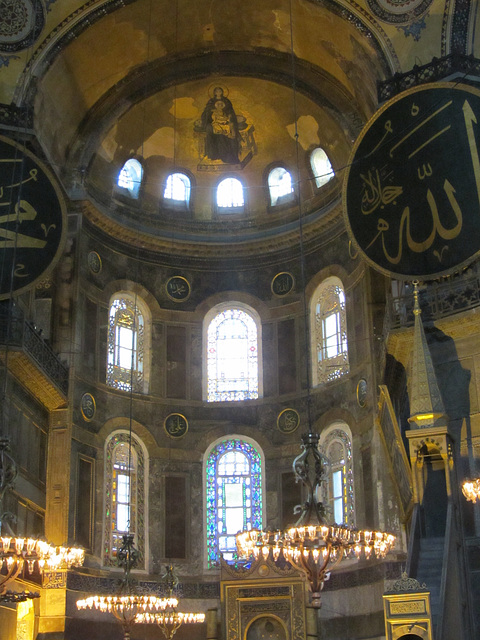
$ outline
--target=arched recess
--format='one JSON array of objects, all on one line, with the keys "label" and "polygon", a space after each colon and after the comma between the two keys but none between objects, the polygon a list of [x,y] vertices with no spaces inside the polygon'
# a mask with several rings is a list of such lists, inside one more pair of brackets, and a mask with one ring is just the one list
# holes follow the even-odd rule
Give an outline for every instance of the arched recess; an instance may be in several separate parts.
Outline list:
[{"label": "arched recess", "polygon": [[129,392],[148,393],[150,374],[151,328],[151,314],[150,310],[142,298],[135,293],[123,291],[117,291],[111,297],[109,302],[106,365],[106,382],[109,387]]},{"label": "arched recess", "polygon": [[423,628],[416,624],[409,623],[398,627],[392,631],[392,640],[429,640],[430,636],[427,630]]},{"label": "arched recess", "polygon": [[[244,435],[232,434],[218,439],[211,443],[205,452],[203,459],[204,527],[205,568],[219,567],[222,549],[231,550],[233,543],[233,537],[237,532],[230,527],[263,528],[265,516],[265,457],[262,449],[256,441]],[[229,523],[229,511],[240,511],[238,516],[233,515],[233,520]],[[241,520],[244,526],[235,524]],[[234,561],[231,557],[229,561]]]},{"label": "arched recess", "polygon": [[329,519],[332,523],[355,526],[355,500],[353,446],[351,429],[345,422],[337,421],[321,431],[320,435],[319,448],[327,457],[330,463],[327,480],[322,484],[322,502],[326,505]]},{"label": "arched recess", "polygon": [[124,534],[129,533],[133,534],[135,544],[139,557],[137,568],[142,571],[148,569],[148,493],[149,457],[145,444],[132,430],[118,429],[109,434],[104,443],[104,465],[103,486],[104,490],[103,521],[102,565],[112,567],[117,566],[117,552]]},{"label": "arched recess", "polygon": [[251,620],[247,628],[245,636],[246,640],[263,640],[267,638],[270,640],[286,640],[289,636],[288,631],[283,621],[275,615],[267,615],[259,616]]},{"label": "arched recess", "polygon": [[[64,174],[73,176],[72,172],[77,166],[88,167],[98,143],[132,104],[168,87],[173,83],[180,83],[204,78],[211,74],[217,75],[264,78],[288,87],[292,86],[291,67],[291,55],[285,52],[270,50],[263,52],[258,50],[237,52],[231,51],[214,52],[202,51],[166,61],[162,58],[134,71],[120,83],[109,89],[90,109],[81,122],[68,148]],[[363,125],[372,114],[361,107],[334,76],[325,70],[314,64],[298,58],[296,64],[296,83],[297,91],[335,113],[352,139],[356,138]],[[380,55],[381,64],[386,68],[384,57]]]},{"label": "arched recess", "polygon": [[341,280],[335,276],[330,276],[321,282],[313,292],[310,301],[310,341],[312,372],[312,384],[315,386],[336,380],[348,374],[350,370],[349,364],[348,347],[347,318],[345,287]]},{"label": "arched recess", "polygon": [[[243,400],[259,398],[263,396],[262,322],[256,309],[238,301],[233,300],[229,302],[222,302],[209,309],[203,320],[203,373],[202,377],[203,397],[207,401],[236,400]],[[231,361],[244,364],[244,371],[232,369],[232,373],[237,376],[237,386],[233,377],[229,383],[229,373],[225,371],[220,359],[228,354],[225,350],[227,346],[235,341],[235,336],[228,337],[229,326],[237,323],[243,329],[238,338],[242,345],[237,358]],[[220,349],[215,337],[221,338],[225,345]],[[221,375],[225,375],[225,384],[221,380]],[[222,331],[222,326],[226,327],[228,331]]]}]

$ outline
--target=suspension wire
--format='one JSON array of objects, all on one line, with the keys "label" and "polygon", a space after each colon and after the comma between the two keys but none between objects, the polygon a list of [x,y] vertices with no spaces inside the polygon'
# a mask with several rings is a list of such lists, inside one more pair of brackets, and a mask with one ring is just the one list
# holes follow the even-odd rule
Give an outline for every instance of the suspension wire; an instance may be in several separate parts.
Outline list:
[{"label": "suspension wire", "polygon": [[[131,351],[130,376],[129,421],[128,442],[128,517],[127,528],[129,536],[131,529],[132,498],[132,481],[133,417],[133,401],[134,387],[138,380],[138,368],[139,330],[138,287],[135,286],[134,298]],[[150,54],[153,7],[153,0],[150,0],[148,16],[146,59],[146,68],[150,60]],[[141,156],[144,160],[144,149],[146,118],[146,108],[145,99],[147,92],[147,75],[145,75],[143,112],[141,143]],[[135,262],[135,271],[134,280],[136,286],[138,284],[139,276],[140,254],[140,242],[137,242],[136,251],[134,258]]]},{"label": "suspension wire", "polygon": [[293,103],[294,129],[295,149],[297,180],[299,224],[298,226],[300,255],[299,253],[302,294],[302,300],[304,324],[305,354],[306,377],[307,393],[307,419],[309,434],[313,431],[312,425],[311,406],[311,369],[310,332],[307,301],[306,294],[306,264],[304,244],[304,220],[302,190],[302,182],[300,178],[300,157],[298,123],[297,88],[296,67],[294,45],[293,14],[293,2],[290,0],[289,6],[290,32],[290,44]]}]

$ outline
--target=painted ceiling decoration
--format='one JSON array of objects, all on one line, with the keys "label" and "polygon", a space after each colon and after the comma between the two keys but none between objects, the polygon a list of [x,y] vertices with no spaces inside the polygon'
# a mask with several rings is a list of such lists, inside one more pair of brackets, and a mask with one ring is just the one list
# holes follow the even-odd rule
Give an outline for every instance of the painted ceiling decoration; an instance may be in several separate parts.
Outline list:
[{"label": "painted ceiling decoration", "polygon": [[368,5],[372,12],[381,20],[390,24],[400,25],[410,23],[424,15],[432,4],[433,0],[368,0]]},{"label": "painted ceiling decoration", "polygon": [[29,47],[36,41],[45,25],[45,12],[42,2],[31,0],[0,0],[0,52],[5,53],[14,53],[20,51]]},{"label": "painted ceiling decoration", "polygon": [[[303,211],[310,223],[330,233],[335,225],[341,225],[341,186],[353,144],[378,107],[378,84],[422,61],[425,50],[432,56],[450,48],[466,48],[466,16],[471,0],[447,0],[446,5],[434,0],[367,0],[362,4],[352,0],[286,0],[282,3],[266,0],[260,6],[250,0],[242,3],[243,21],[226,21],[224,11],[236,13],[236,7],[224,7],[220,18],[213,6],[182,1],[162,4],[163,11],[152,11],[152,0],[115,0],[61,3],[55,0],[0,0],[0,76],[7,97],[0,107],[0,119],[6,126],[36,132],[36,141],[71,200],[89,200],[99,209],[91,219],[103,218],[106,230],[126,239],[132,229],[138,228],[162,247],[168,233],[181,233],[186,241],[186,253],[190,242],[238,239],[237,244],[260,241],[262,234],[285,234],[285,247],[291,242],[298,217],[297,195],[277,209],[270,204],[266,177],[273,166],[284,166],[301,192]],[[245,197],[244,219],[229,219],[229,230],[215,209],[215,190],[222,177],[241,179]],[[164,190],[169,174],[182,171],[191,180],[191,199],[182,212],[165,201]],[[137,201],[117,188],[118,175],[129,157],[142,163],[142,183]],[[309,155],[316,146],[324,150],[335,172],[335,179],[321,189],[315,189]],[[429,25],[429,42],[418,44],[425,23]],[[24,61],[17,56],[22,46],[30,47]],[[295,156],[295,130],[298,134],[300,157]],[[59,95],[56,89],[61,83],[66,89]],[[458,11],[447,20],[454,6]]]}]

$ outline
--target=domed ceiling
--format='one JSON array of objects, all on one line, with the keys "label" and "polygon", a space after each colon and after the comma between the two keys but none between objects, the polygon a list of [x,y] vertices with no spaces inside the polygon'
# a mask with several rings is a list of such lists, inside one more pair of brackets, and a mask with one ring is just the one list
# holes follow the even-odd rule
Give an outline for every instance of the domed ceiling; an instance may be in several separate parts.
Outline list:
[{"label": "domed ceiling", "polygon": [[[374,0],[364,6],[351,2],[324,2],[320,0],[236,0],[207,2],[187,0],[116,0],[82,3],[51,0],[42,18],[45,26],[29,51],[11,57],[2,77],[3,94],[19,105],[32,105],[37,140],[71,199],[91,200],[85,214],[108,233],[132,242],[136,231],[153,245],[173,232],[188,242],[239,244],[269,236],[289,234],[301,214],[316,233],[340,220],[341,174],[356,136],[377,107],[376,83],[400,69],[398,52],[414,61],[418,40],[403,33],[401,40],[387,2],[384,9]],[[205,136],[198,124],[215,88],[219,86],[238,119],[243,142],[237,162],[209,158],[205,151]],[[246,189],[244,217],[221,218],[215,208],[215,189],[222,176],[236,176]],[[184,171],[192,180],[192,200],[187,216],[168,209],[162,199],[166,176],[173,170]],[[268,170],[280,164],[292,173],[296,199],[276,209],[270,205],[267,184]],[[139,201],[122,197],[115,188],[122,165],[130,156],[140,159],[145,170]],[[335,179],[320,189],[315,186],[308,154],[317,146],[326,150],[335,171]],[[432,18],[440,15],[429,0],[414,2],[419,18],[429,9]],[[432,45],[432,56],[442,53]]]}]

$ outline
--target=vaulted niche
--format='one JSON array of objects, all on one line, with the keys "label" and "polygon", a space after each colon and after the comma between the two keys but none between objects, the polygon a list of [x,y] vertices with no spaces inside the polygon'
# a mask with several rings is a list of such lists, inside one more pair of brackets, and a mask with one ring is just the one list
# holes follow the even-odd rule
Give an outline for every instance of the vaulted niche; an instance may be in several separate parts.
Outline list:
[{"label": "vaulted niche", "polygon": [[[251,226],[275,227],[298,217],[298,203],[301,195],[303,211],[307,214],[326,206],[339,196],[342,171],[350,152],[350,144],[340,116],[331,106],[320,106],[306,96],[297,93],[295,115],[292,88],[261,79],[223,76],[184,83],[161,91],[134,105],[117,120],[100,142],[88,173],[87,188],[96,200],[131,224],[138,224],[138,215],[142,216],[142,224],[154,231],[165,225],[171,226],[191,224],[196,227],[205,222],[213,222],[228,225],[233,219],[240,227],[243,220]],[[272,207],[268,178],[274,164],[283,166],[291,175],[293,191],[290,197]],[[118,177],[124,165],[131,158],[136,158],[143,166],[142,182],[134,199],[128,189],[119,185]],[[319,185],[312,167],[311,154],[317,148],[323,148],[335,170],[335,177]],[[169,177],[179,172],[191,183],[189,199],[166,197]],[[243,201],[241,206],[233,199],[218,199],[218,185],[227,178],[235,178],[243,188]],[[298,132],[299,153],[297,158],[295,137]]]}]

